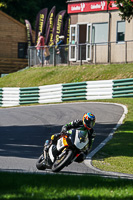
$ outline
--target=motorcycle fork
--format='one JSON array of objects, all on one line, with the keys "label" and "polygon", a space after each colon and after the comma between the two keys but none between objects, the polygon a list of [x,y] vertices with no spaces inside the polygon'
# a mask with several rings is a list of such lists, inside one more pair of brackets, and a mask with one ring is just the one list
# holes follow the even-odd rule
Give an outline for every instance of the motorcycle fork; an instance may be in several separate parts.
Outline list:
[{"label": "motorcycle fork", "polygon": [[80,154],[77,153],[75,157],[74,155],[74,157],[71,161],[71,163],[75,161]]}]

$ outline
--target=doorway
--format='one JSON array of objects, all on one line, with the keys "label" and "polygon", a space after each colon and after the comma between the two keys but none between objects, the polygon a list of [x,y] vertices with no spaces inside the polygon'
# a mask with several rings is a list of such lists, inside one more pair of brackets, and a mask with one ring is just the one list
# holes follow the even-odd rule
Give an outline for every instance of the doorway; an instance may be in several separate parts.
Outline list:
[{"label": "doorway", "polygon": [[69,60],[72,61],[81,61],[79,60],[86,61],[90,61],[91,59],[91,50],[92,46],[91,42],[92,24],[76,24],[74,25],[70,25],[70,31],[69,54]]},{"label": "doorway", "polygon": [[78,60],[84,60],[85,62],[86,58],[86,43],[85,45],[86,41],[87,28],[87,24],[79,24],[78,27],[79,30],[78,31],[79,35],[78,40]]}]

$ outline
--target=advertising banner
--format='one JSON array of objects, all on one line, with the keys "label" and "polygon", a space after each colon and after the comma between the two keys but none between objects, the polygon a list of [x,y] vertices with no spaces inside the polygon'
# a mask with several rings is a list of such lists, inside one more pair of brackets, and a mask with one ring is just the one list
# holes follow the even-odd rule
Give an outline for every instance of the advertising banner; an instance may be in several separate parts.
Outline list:
[{"label": "advertising banner", "polygon": [[53,34],[54,40],[54,44],[57,44],[59,41],[59,36],[63,34],[63,19],[66,12],[64,9],[63,11],[61,11],[57,14],[54,25]]},{"label": "advertising banner", "polygon": [[32,32],[32,30],[30,22],[27,20],[25,20],[26,27],[27,31],[27,37],[28,47],[33,45]]},{"label": "advertising banner", "polygon": [[110,1],[109,5],[108,6],[108,10],[117,10],[118,9],[117,5],[115,1]]},{"label": "advertising banner", "polygon": [[94,2],[90,2],[76,3],[72,3],[68,4],[68,14],[76,13],[89,12],[105,11],[110,10],[114,10],[118,9],[117,4],[116,6],[115,1],[111,1],[110,5],[108,7],[108,5],[107,1],[98,1]]},{"label": "advertising banner", "polygon": [[70,30],[70,15],[66,20],[64,31],[64,38],[65,36],[64,42],[65,44],[69,44],[69,40]]},{"label": "advertising banner", "polygon": [[35,39],[35,43],[37,43],[38,37],[38,33],[41,32],[42,32],[43,36],[45,32],[45,27],[47,15],[48,10],[49,9],[45,8],[43,9],[37,14],[36,21],[36,32]]},{"label": "advertising banner", "polygon": [[54,6],[51,10],[48,17],[47,22],[46,29],[46,33],[45,44],[51,46],[53,45],[53,28],[54,24],[55,14],[56,7]]}]

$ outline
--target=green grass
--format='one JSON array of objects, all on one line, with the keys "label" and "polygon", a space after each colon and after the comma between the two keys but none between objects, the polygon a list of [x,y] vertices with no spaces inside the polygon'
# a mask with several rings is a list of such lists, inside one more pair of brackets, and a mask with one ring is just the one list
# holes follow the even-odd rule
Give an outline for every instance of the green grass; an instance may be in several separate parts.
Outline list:
[{"label": "green grass", "polygon": [[111,140],[93,157],[93,161],[92,162],[94,166],[100,169],[107,171],[111,171],[124,173],[133,174],[133,98],[127,98],[123,99],[114,99],[109,101],[119,103],[126,105],[128,109],[128,113],[125,119],[123,124],[118,128],[112,140]]},{"label": "green grass", "polygon": [[0,183],[0,200],[10,199],[15,200],[15,199],[22,200],[46,200],[44,199],[51,200],[57,199],[68,200],[80,200],[78,199],[85,200],[109,200],[113,199],[118,200],[129,200],[133,199],[133,191],[132,187],[133,183],[133,180],[111,179],[104,178],[96,176],[91,176],[85,175],[81,176],[73,175],[44,175],[30,174],[0,173],[1,180]]},{"label": "green grass", "polygon": [[46,67],[34,67],[15,73],[9,74],[9,75],[2,78],[0,78],[0,87],[27,87],[38,86],[55,84],[62,83],[80,82],[85,81],[99,80],[120,79],[125,78],[129,78],[133,77],[133,64],[125,64],[117,65],[111,64],[113,65],[94,65],[74,66],[66,66]]}]

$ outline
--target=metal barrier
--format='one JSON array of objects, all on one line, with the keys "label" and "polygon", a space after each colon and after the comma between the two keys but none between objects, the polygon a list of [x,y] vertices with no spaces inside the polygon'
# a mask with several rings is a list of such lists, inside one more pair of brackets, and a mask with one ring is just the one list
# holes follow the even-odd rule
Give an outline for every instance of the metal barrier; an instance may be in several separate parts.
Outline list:
[{"label": "metal barrier", "polygon": [[37,87],[30,87],[28,88],[20,88],[20,100],[19,98],[20,102],[20,105],[27,104],[38,103],[39,99],[39,88]]},{"label": "metal barrier", "polygon": [[124,97],[133,97],[133,78],[129,79],[111,80],[92,81],[74,83],[60,84],[41,86],[39,87],[17,88],[0,88],[0,106],[5,107],[23,105],[28,104],[41,103],[45,103],[70,101],[85,100],[108,99]]},{"label": "metal barrier", "polygon": [[124,79],[114,80],[113,83],[114,83],[113,86],[113,98],[128,97],[133,97],[133,78],[129,78],[131,79]]},{"label": "metal barrier", "polygon": [[[89,43],[79,44],[75,43],[74,53],[72,49],[73,45],[72,44],[66,45],[62,45],[58,48],[55,46],[49,47],[50,57],[49,62],[48,64],[44,63],[43,62],[43,57],[42,55],[44,54],[42,50],[41,51],[42,66],[48,65],[52,65],[54,66],[64,64],[69,65],[70,63],[72,64],[74,63],[82,65],[83,63],[96,64],[105,63],[103,64],[112,63],[124,63],[133,62],[133,52],[132,54],[133,46],[133,42],[131,39],[130,41],[126,41],[119,43],[114,42],[94,43]],[[39,64],[39,60],[37,56],[37,51],[35,47],[29,47],[28,54],[29,66],[34,66]],[[88,47],[89,45],[89,49],[88,51]]]},{"label": "metal barrier", "polygon": [[55,46],[50,47],[46,46],[44,47],[49,49],[49,57],[46,57],[42,46],[40,52],[41,58],[40,56],[41,60],[41,64],[39,61],[39,59],[37,55],[37,51],[35,47],[29,47],[28,52],[28,58],[29,62],[28,62],[30,67],[33,66],[38,65],[43,66],[47,66],[52,65],[54,66],[62,64],[69,64],[68,53],[68,45],[61,45],[60,48],[58,48]]},{"label": "metal barrier", "polygon": [[85,82],[80,82],[78,83],[73,83],[63,84],[62,95],[62,101],[66,101],[79,100],[86,100],[86,89],[87,83]]}]

